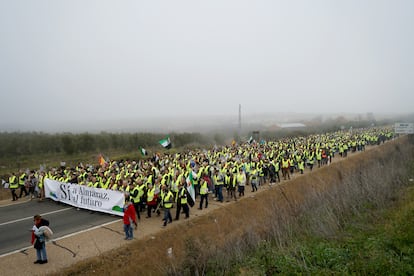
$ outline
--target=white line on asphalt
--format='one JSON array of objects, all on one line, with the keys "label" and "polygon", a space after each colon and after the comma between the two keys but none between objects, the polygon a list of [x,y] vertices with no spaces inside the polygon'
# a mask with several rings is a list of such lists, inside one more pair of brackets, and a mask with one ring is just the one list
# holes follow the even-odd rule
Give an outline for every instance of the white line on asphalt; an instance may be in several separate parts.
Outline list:
[{"label": "white line on asphalt", "polygon": [[[1,226],[14,223],[30,219],[33,219],[33,216],[29,217],[28,217],[15,220],[2,223],[0,223],[0,227]],[[74,208],[72,207],[68,207],[70,208],[66,208],[54,211],[41,214],[39,215],[43,216],[56,213],[69,210]]]},{"label": "white line on asphalt", "polygon": [[[111,224],[119,221],[120,219],[117,220],[109,222],[99,225],[83,230],[76,232],[48,241],[48,243],[55,241],[61,240],[62,239],[71,237],[82,233],[97,229]],[[20,253],[31,248],[33,248],[33,246],[29,246],[16,250],[0,255],[0,258],[8,256],[16,253]]]},{"label": "white line on asphalt", "polygon": [[71,237],[82,233],[97,229],[111,224],[117,222],[122,219],[119,219],[112,221],[99,225],[83,230],[66,235],[55,239],[53,239],[53,241],[57,241],[62,239]]}]

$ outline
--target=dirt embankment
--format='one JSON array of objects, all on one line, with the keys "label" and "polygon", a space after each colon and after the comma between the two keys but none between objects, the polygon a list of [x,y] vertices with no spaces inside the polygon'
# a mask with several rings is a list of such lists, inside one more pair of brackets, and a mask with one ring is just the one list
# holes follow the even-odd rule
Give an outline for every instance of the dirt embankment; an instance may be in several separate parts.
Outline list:
[{"label": "dirt embankment", "polygon": [[[284,215],[278,216],[279,224],[289,223],[289,218],[300,216],[298,206],[306,199],[307,195],[330,190],[333,184],[341,180],[346,174],[359,173],[375,159],[386,159],[390,154],[402,150],[408,139],[402,138],[372,149],[362,154],[350,155],[347,159],[316,170],[312,173],[302,176],[298,175],[290,181],[284,181],[271,187],[266,186],[262,192],[254,194],[250,193],[243,199],[231,204],[226,204],[203,215],[168,227],[109,253],[105,253],[98,257],[82,261],[75,266],[60,272],[68,275],[81,274],[103,273],[113,275],[123,274],[128,275],[160,275],[170,273],[174,273],[174,269],[205,262],[205,258],[222,253],[228,247],[237,248],[236,244],[241,243],[254,237],[266,237],[269,230],[279,234],[278,229],[269,229],[269,219],[275,217],[271,212],[277,210]],[[202,255],[201,251],[210,252]]]}]

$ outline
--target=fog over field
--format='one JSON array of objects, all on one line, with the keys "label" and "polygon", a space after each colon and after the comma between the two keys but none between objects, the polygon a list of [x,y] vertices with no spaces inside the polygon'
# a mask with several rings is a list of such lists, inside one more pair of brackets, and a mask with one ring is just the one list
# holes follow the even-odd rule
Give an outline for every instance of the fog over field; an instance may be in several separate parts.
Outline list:
[{"label": "fog over field", "polygon": [[61,123],[54,121],[44,124],[40,124],[34,123],[9,126],[2,126],[1,131],[11,132],[18,131],[18,132],[31,131],[54,133],[68,132],[75,133],[87,132],[91,133],[110,132],[116,133],[137,132],[152,132],[156,133],[187,132],[214,133],[221,132],[232,133],[235,131],[240,131],[245,134],[249,133],[254,130],[264,131],[269,130],[273,130],[295,124],[300,123],[306,126],[318,125],[335,121],[339,129],[341,122],[350,121],[365,121],[374,124],[379,121],[386,121],[390,123],[399,122],[414,122],[414,113],[408,114],[374,114],[370,113],[364,114],[345,113],[337,114],[291,113],[274,113],[246,115],[242,114],[241,129],[239,129],[238,113],[236,111],[233,116],[216,116],[212,115],[208,116],[178,116],[138,119],[117,119],[97,120],[93,121],[83,120],[77,121],[69,119]]},{"label": "fog over field", "polygon": [[383,113],[397,116],[414,113],[414,15],[414,1],[407,0],[327,1],[229,0],[194,1],[190,0],[168,1],[143,1],[127,0],[119,2],[104,0],[76,1],[21,0],[17,1],[0,1],[0,131],[45,131],[49,132],[72,131],[188,131],[238,125],[238,104],[242,104],[242,125],[257,121],[269,125],[280,122],[295,122],[319,116],[326,118],[342,116],[353,118],[363,118],[371,112],[377,119]]}]

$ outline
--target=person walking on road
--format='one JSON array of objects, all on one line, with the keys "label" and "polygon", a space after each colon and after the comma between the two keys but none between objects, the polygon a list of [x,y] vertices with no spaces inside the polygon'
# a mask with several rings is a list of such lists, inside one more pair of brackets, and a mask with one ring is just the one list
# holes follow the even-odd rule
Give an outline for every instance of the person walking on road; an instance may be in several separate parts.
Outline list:
[{"label": "person walking on road", "polygon": [[46,237],[45,234],[44,229],[42,229],[42,226],[49,226],[49,221],[45,219],[44,219],[39,215],[35,215],[34,218],[34,225],[32,229],[32,245],[33,243],[35,250],[36,248],[37,260],[33,263],[36,264],[43,264],[48,263],[47,254],[45,244]]},{"label": "person walking on road", "polygon": [[185,186],[186,185],[185,180],[185,178],[180,178],[182,179],[180,183],[179,184],[179,190],[177,194],[176,199],[177,204],[175,220],[179,220],[181,209],[182,207],[184,214],[185,212],[185,218],[188,219],[189,217],[189,207],[187,201],[187,190]]},{"label": "person walking on road", "polygon": [[258,190],[257,186],[258,182],[258,172],[254,165],[251,169],[250,176],[250,181],[252,189],[252,191],[250,192],[254,192]]},{"label": "person walking on road", "polygon": [[19,187],[17,177],[14,172],[13,172],[11,176],[9,178],[9,187],[11,191],[12,197],[12,201],[16,201],[18,198],[16,191],[18,188]]},{"label": "person walking on road", "polygon": [[19,197],[20,199],[23,195],[24,192],[24,196],[28,196],[29,194],[26,188],[26,182],[27,176],[25,172],[21,172],[20,176],[18,178],[19,188],[20,186],[20,192]]},{"label": "person walking on road", "polygon": [[155,188],[152,184],[148,184],[147,195],[147,204],[146,202],[147,208],[147,217],[145,218],[150,218],[151,216],[152,210],[156,210],[157,208],[157,200],[158,196],[159,195],[155,194]]},{"label": "person walking on road", "polygon": [[287,157],[286,155],[285,155],[282,161],[282,173],[285,181],[287,176],[288,179],[290,179],[290,175],[289,170],[291,162],[290,161]]},{"label": "person walking on road", "polygon": [[171,208],[173,207],[174,197],[173,193],[169,190],[165,184],[163,185],[162,186],[162,204],[164,212],[164,216],[163,218],[164,224],[163,222],[163,227],[167,227],[167,223],[171,223],[172,221]]},{"label": "person walking on road", "polygon": [[136,230],[137,228],[136,212],[133,204],[130,200],[129,196],[128,195],[125,199],[124,211],[123,220],[125,236],[125,240],[132,240],[133,238],[133,229],[131,225],[133,223],[135,227]]},{"label": "person walking on road", "polygon": [[244,193],[246,184],[246,175],[243,169],[241,168],[240,167],[239,172],[237,175],[237,181],[238,187],[239,197],[241,197],[245,195]]},{"label": "person walking on road", "polygon": [[140,220],[140,204],[141,206],[140,199],[141,201],[140,196],[141,196],[140,191],[140,186],[136,183],[130,182],[133,183],[131,188],[130,189],[130,197],[135,209],[138,220]]},{"label": "person walking on road", "polygon": [[200,194],[201,198],[198,210],[202,210],[202,206],[204,201],[205,201],[205,207],[203,208],[208,208],[208,184],[206,180],[202,178],[200,184]]}]

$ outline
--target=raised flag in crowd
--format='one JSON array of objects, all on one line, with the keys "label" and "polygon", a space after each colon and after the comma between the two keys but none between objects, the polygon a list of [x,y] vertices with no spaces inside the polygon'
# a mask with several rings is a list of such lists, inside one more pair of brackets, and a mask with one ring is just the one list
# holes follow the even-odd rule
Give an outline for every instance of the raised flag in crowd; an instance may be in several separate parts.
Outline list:
[{"label": "raised flag in crowd", "polygon": [[159,141],[160,145],[164,147],[165,148],[170,149],[172,145],[169,137],[166,137],[166,138]]},{"label": "raised flag in crowd", "polygon": [[101,154],[98,159],[98,162],[100,166],[102,166],[106,164],[107,163],[105,159],[102,154]]},{"label": "raised flag in crowd", "polygon": [[146,156],[147,154],[147,152],[145,148],[141,147],[139,148],[140,150],[140,152],[142,156]]}]

